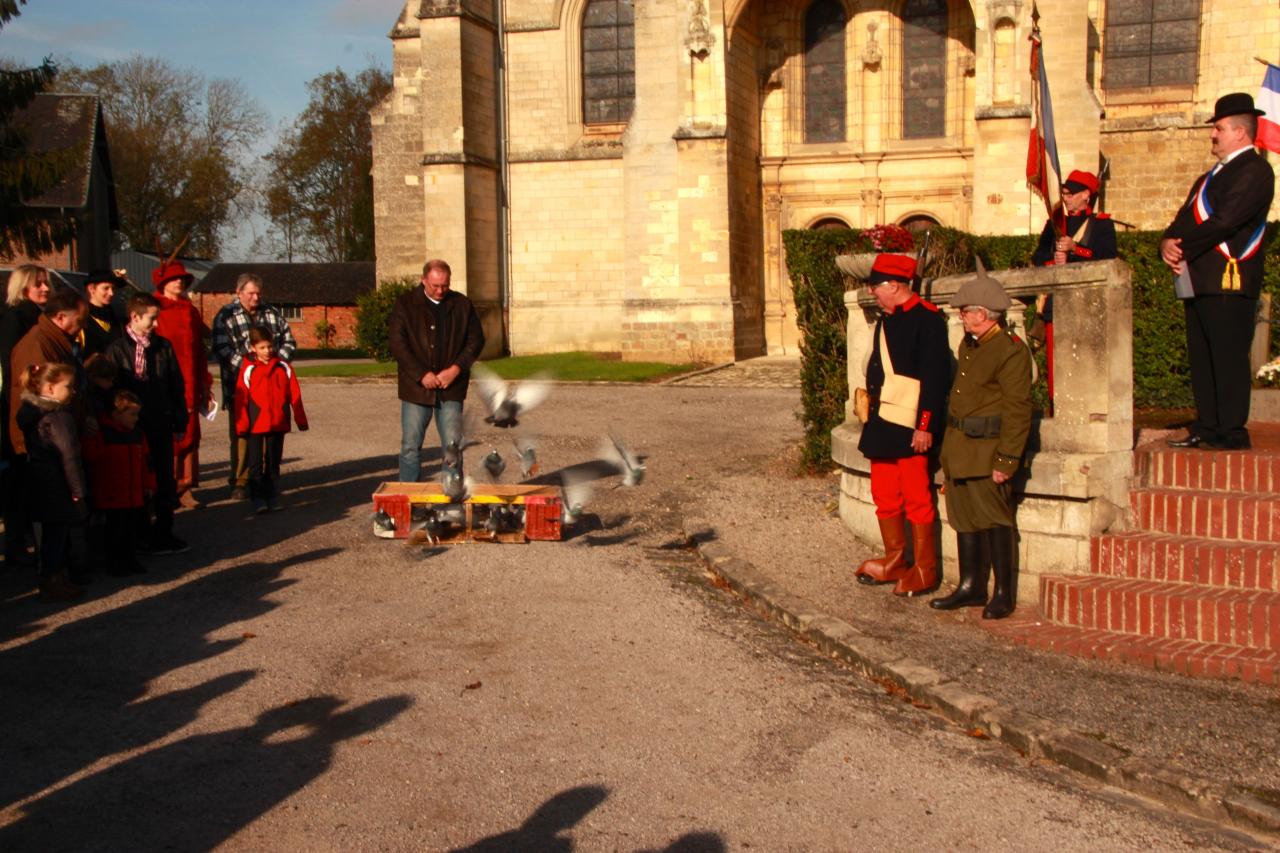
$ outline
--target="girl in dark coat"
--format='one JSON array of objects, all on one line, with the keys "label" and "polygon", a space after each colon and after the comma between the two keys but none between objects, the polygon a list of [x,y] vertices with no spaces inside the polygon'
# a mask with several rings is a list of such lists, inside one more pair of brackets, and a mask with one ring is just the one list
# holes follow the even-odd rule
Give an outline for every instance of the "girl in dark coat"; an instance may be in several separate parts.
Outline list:
[{"label": "girl in dark coat", "polygon": [[16,417],[26,442],[28,461],[27,495],[32,519],[42,524],[40,555],[40,588],[43,599],[57,601],[71,600],[83,594],[83,589],[69,580],[67,565],[73,528],[83,525],[88,516],[86,482],[80,455],[80,444],[75,419],[67,406],[74,394],[75,370],[66,364],[40,364],[27,369],[21,376],[22,404]]}]

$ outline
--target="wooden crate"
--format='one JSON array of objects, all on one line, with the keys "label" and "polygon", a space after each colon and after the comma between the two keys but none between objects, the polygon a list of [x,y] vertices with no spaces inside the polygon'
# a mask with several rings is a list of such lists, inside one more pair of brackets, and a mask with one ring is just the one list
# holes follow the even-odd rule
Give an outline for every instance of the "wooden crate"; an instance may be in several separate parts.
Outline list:
[{"label": "wooden crate", "polygon": [[[557,486],[488,484],[473,484],[471,497],[456,505],[442,490],[438,483],[412,483],[384,482],[373,493],[374,510],[384,512],[392,519],[394,530],[386,533],[375,530],[376,535],[388,538],[408,538],[411,532],[413,507],[432,505],[440,509],[451,506],[459,506],[462,524],[451,525],[440,539],[443,544],[478,542],[525,542],[529,540],[560,540],[562,505],[560,490]],[[508,531],[495,534],[482,528],[475,529],[476,521],[485,517],[488,508],[498,504],[517,505],[524,509],[525,525],[523,531]]]}]

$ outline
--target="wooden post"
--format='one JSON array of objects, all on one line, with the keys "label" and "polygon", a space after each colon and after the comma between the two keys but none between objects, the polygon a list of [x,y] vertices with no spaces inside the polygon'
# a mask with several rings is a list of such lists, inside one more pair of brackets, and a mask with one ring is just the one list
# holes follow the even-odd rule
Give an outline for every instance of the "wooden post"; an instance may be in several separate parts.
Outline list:
[{"label": "wooden post", "polygon": [[1272,302],[1270,294],[1264,293],[1259,297],[1258,310],[1250,353],[1250,365],[1251,373],[1255,374],[1265,364],[1271,360],[1271,332]]}]

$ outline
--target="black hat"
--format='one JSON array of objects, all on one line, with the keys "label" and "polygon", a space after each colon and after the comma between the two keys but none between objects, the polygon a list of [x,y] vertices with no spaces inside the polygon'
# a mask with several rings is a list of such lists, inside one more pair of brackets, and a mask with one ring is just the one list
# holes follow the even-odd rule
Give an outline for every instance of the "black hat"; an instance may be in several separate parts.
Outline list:
[{"label": "black hat", "polygon": [[1251,114],[1255,116],[1265,115],[1264,111],[1255,108],[1251,94],[1238,92],[1225,95],[1217,100],[1213,117],[1208,120],[1206,124],[1213,124],[1225,117],[1244,114]]},{"label": "black hat", "polygon": [[123,287],[126,282],[111,269],[95,269],[88,274],[85,283],[86,287],[97,284],[104,283],[110,283],[118,287]]}]

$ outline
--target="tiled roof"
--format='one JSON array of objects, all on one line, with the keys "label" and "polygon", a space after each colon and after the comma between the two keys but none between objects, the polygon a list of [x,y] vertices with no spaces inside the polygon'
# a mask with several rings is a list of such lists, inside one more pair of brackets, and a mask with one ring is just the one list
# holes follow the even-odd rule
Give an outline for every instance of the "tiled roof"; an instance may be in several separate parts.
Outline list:
[{"label": "tiled roof", "polygon": [[192,289],[201,293],[234,293],[237,278],[243,273],[254,273],[262,278],[264,299],[274,304],[327,305],[353,305],[360,295],[373,291],[376,287],[375,263],[370,262],[353,262],[349,263],[224,263],[216,265]]},{"label": "tiled roof", "polygon": [[94,149],[102,133],[101,110],[98,97],[91,94],[71,94],[43,93],[37,95],[28,106],[14,115],[14,124],[26,130],[32,151],[38,154],[72,148],[78,157],[59,184],[39,197],[26,202],[28,207],[82,208],[88,204]]}]

